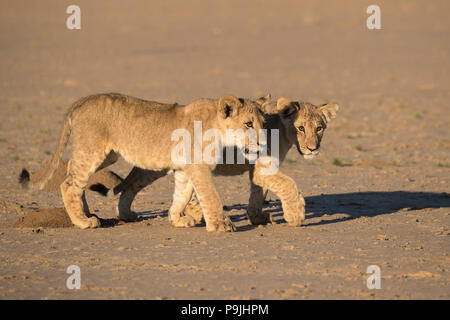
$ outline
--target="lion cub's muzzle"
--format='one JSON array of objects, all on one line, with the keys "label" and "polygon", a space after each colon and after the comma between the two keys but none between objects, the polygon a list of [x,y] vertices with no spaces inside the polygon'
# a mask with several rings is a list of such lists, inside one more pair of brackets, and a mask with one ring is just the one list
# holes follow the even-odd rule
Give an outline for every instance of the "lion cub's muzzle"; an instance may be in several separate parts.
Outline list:
[{"label": "lion cub's muzzle", "polygon": [[319,154],[320,150],[319,151],[320,146],[314,147],[313,148],[309,147],[302,147],[297,141],[296,146],[298,151],[301,156],[305,159],[312,159]]}]

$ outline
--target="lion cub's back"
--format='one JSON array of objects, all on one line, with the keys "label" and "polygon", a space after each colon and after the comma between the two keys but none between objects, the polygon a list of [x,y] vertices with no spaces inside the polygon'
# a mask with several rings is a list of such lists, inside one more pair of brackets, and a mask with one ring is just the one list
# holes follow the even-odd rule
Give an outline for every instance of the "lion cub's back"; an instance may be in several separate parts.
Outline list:
[{"label": "lion cub's back", "polygon": [[181,107],[176,104],[168,104],[152,101],[145,100],[130,96],[117,93],[107,93],[103,94],[97,94],[85,97],[74,103],[69,111],[69,115],[74,122],[93,123],[97,125],[106,124],[110,127],[127,127],[132,124],[143,120],[157,123],[163,119],[171,116],[174,112],[176,107]]}]

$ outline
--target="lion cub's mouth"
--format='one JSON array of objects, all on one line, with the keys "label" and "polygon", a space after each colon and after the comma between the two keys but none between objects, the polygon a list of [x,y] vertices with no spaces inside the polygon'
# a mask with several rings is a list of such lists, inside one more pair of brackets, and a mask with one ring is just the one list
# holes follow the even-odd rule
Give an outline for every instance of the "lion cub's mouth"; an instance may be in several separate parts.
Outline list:
[{"label": "lion cub's mouth", "polygon": [[314,158],[319,154],[319,150],[310,151],[310,150],[303,148],[298,145],[297,146],[298,152],[302,155],[304,159],[308,159],[309,160]]}]

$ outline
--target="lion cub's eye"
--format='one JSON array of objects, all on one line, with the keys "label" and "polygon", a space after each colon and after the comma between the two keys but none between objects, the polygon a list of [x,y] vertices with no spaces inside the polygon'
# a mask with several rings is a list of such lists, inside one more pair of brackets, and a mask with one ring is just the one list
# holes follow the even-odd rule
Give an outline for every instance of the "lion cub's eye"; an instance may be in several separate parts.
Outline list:
[{"label": "lion cub's eye", "polygon": [[319,126],[316,128],[316,132],[319,132],[323,130],[324,129],[320,126]]},{"label": "lion cub's eye", "polygon": [[305,132],[305,128],[303,126],[299,126],[298,129],[298,131],[304,133]]},{"label": "lion cub's eye", "polygon": [[247,128],[253,128],[253,122],[249,121],[250,122],[246,122],[245,125]]}]

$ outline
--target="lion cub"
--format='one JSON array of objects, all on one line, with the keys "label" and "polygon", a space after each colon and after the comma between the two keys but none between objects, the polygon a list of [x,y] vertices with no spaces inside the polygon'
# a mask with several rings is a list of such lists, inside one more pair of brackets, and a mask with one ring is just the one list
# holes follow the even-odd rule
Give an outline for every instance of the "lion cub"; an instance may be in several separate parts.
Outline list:
[{"label": "lion cub", "polygon": [[[291,147],[295,146],[299,154],[306,159],[311,159],[319,153],[321,141],[328,123],[335,117],[339,109],[338,105],[334,103],[325,104],[318,106],[305,102],[292,101],[284,97],[272,102],[269,95],[256,100],[265,118],[263,129],[267,129],[269,149],[272,149],[270,137],[273,129],[279,132],[277,152],[271,152],[271,156],[275,157],[281,165]],[[265,166],[259,161],[255,163],[235,164],[218,164],[212,172],[215,175],[230,176],[241,175],[248,170],[250,181],[250,198],[247,213],[252,224],[265,224],[270,222],[270,215],[262,210],[264,200],[269,189],[281,199],[285,220],[292,226],[299,226],[305,218],[305,204],[303,196],[299,193],[295,181],[280,171],[270,174],[260,174],[260,170]],[[191,202],[191,197],[194,193],[194,189],[188,178],[181,171],[175,174],[175,188],[172,205],[169,210],[169,218],[175,227],[190,227],[200,222],[203,216],[202,208],[197,203],[194,196]],[[159,172],[144,170],[135,167],[120,185],[114,187],[114,194],[120,193],[120,199],[117,209],[119,218],[124,220],[132,221],[138,217],[131,209],[132,202],[139,191],[156,180],[166,175],[166,172]]]},{"label": "lion cub", "polygon": [[[99,227],[101,222],[95,217],[90,215],[84,196],[84,191],[90,176],[97,171],[116,162],[120,154],[127,162],[137,167],[158,172],[173,170],[187,177],[195,190],[202,207],[207,231],[233,231],[234,227],[229,219],[224,217],[221,201],[212,183],[211,172],[216,165],[202,160],[193,164],[172,161],[172,152],[177,143],[171,139],[173,132],[182,128],[193,136],[194,121],[201,121],[203,130],[217,130],[224,136],[227,130],[246,130],[250,128],[259,131],[262,127],[263,118],[256,102],[227,95],[218,100],[206,99],[199,99],[186,106],[164,104],[115,93],[93,95],[80,99],[73,104],[66,116],[55,152],[47,169],[40,180],[33,183],[28,182],[32,187],[40,189],[50,179],[60,164],[62,155],[71,135],[73,139],[72,155],[68,165],[67,177],[61,185],[62,198],[69,216],[73,224],[82,229]],[[248,150],[252,149],[247,138],[243,137],[230,142],[224,141],[223,145],[244,147]],[[195,148],[193,140],[190,145]],[[27,183],[25,178],[22,183]]]}]

